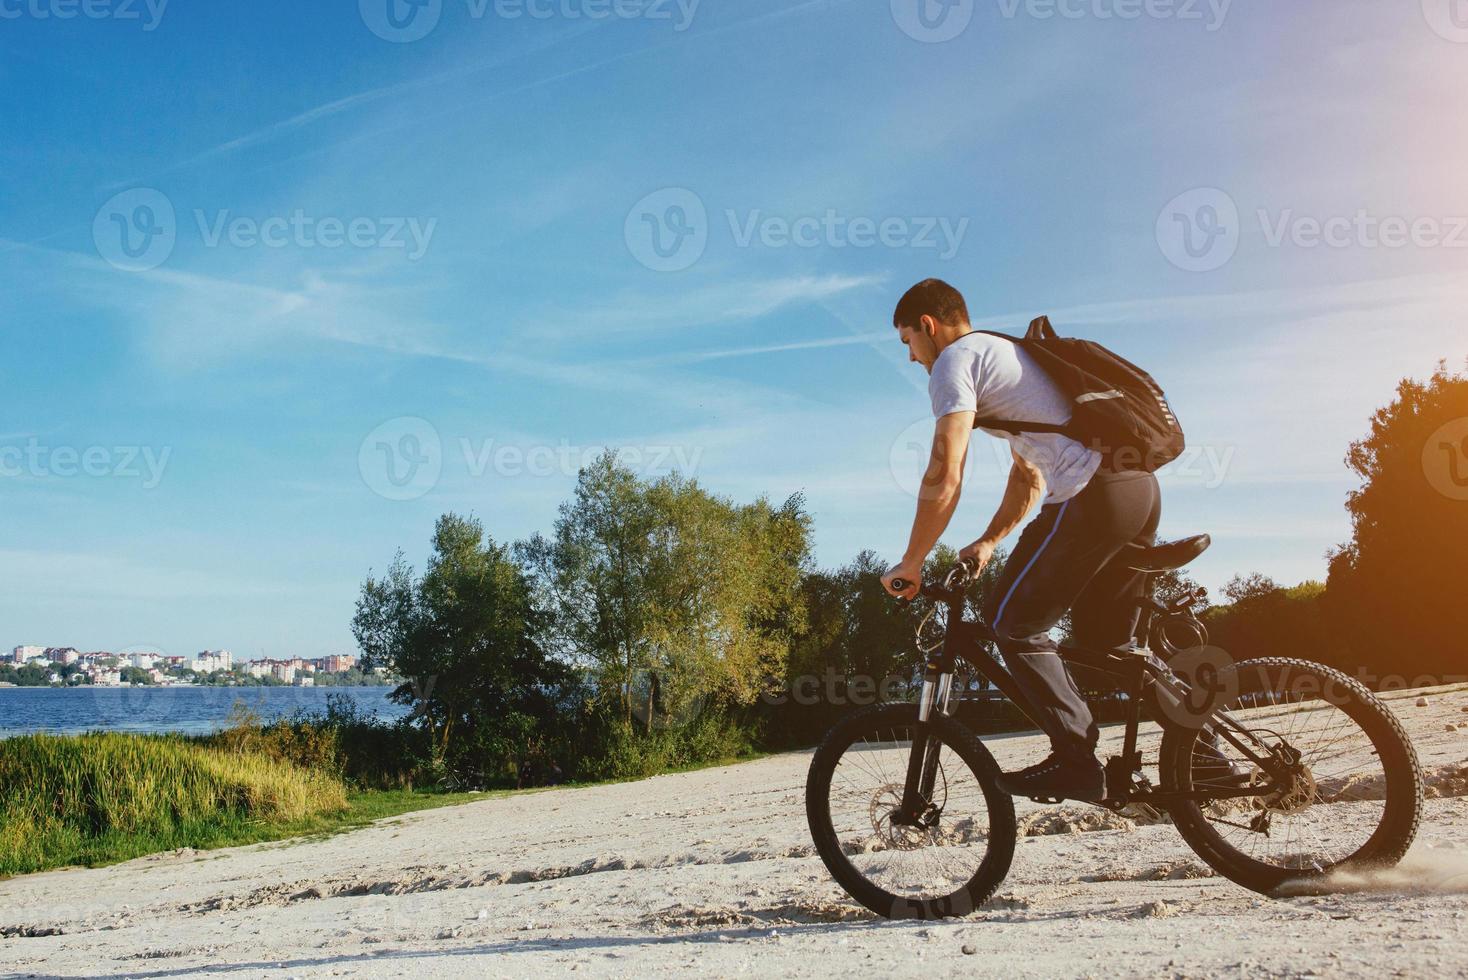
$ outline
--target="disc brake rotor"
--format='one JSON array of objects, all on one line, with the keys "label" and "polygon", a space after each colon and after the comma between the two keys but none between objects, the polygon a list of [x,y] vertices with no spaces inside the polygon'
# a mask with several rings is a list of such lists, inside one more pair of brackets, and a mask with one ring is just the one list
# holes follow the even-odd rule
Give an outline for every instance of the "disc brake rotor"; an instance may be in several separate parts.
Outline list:
[{"label": "disc brake rotor", "polygon": [[882,786],[875,791],[869,806],[869,813],[874,835],[886,846],[898,850],[916,850],[931,843],[933,829],[915,826],[899,825],[892,818],[900,810],[904,789],[902,785],[893,783]]},{"label": "disc brake rotor", "polygon": [[[1258,801],[1260,808],[1286,815],[1296,814],[1310,807],[1317,800],[1317,782],[1310,767],[1302,763],[1296,763],[1291,769],[1287,783],[1267,795],[1261,795]],[[1266,786],[1270,780],[1269,775],[1256,770],[1251,777],[1251,785],[1261,787]]]}]

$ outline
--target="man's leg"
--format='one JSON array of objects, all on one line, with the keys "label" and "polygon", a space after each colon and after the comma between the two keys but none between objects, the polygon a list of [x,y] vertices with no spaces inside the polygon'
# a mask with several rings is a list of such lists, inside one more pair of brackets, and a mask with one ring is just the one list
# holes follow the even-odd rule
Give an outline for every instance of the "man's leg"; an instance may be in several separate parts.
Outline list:
[{"label": "man's leg", "polygon": [[1108,568],[1122,548],[1155,526],[1158,495],[1155,480],[1145,474],[1098,475],[1082,493],[1062,504],[1047,506],[1025,531],[988,603],[987,613],[1007,665],[1039,716],[1035,719],[1051,738],[1054,755],[1043,764],[1007,779],[1015,791],[1032,795],[1098,799],[1105,782],[1093,755],[1098,733],[1092,716],[1048,633],[1103,569]]},{"label": "man's leg", "polygon": [[1025,529],[988,601],[986,616],[995,631],[1006,666],[1039,713],[1035,721],[1043,728],[1057,751],[1086,751],[1095,743],[1095,721],[1057,653],[1056,643],[1049,634],[1100,565],[1087,568],[1079,559],[1084,552],[1084,509],[1075,498],[1059,505],[1047,505]]},{"label": "man's leg", "polygon": [[[1128,568],[1129,557],[1124,548],[1110,559],[1084,588],[1071,609],[1071,627],[1075,644],[1094,649],[1114,648],[1128,644],[1135,634],[1140,613],[1137,602],[1145,590],[1148,574]],[[1155,544],[1161,509],[1160,493],[1154,477],[1138,477],[1134,478],[1137,485],[1130,493],[1138,514],[1146,513],[1141,529],[1128,543],[1144,546]],[[1153,491],[1148,507],[1147,486]]]}]

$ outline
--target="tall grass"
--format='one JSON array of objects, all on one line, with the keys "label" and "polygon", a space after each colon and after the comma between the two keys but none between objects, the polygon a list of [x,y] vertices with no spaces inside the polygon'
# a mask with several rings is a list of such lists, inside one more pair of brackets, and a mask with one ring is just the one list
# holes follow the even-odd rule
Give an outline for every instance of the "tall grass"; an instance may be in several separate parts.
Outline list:
[{"label": "tall grass", "polygon": [[333,774],[308,771],[257,753],[237,752],[196,744],[179,737],[97,733],[70,737],[35,735],[9,739],[0,746],[0,874],[16,874],[64,864],[111,860],[207,841],[252,824],[291,822],[346,809],[346,789]]},{"label": "tall grass", "polygon": [[251,753],[340,779],[356,789],[412,790],[416,777],[421,785],[430,754],[426,733],[403,720],[389,723],[380,722],[345,695],[331,694],[325,713],[300,710],[288,717],[267,722],[242,701],[236,701],[223,727],[215,733],[190,738],[198,744],[237,753]]}]

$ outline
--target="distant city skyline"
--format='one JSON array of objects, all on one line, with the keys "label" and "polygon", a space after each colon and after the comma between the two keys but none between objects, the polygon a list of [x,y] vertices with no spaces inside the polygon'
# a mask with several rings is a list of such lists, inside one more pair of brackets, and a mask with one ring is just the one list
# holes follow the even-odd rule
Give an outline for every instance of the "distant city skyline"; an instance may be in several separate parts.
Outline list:
[{"label": "distant city skyline", "polygon": [[[1468,50],[1444,3],[1324,2],[1144,6],[1139,16],[1043,15],[1032,4],[950,5],[938,20],[915,18],[915,3],[774,0],[660,5],[670,17],[505,16],[449,3],[403,27],[365,17],[361,4],[139,4],[139,18],[9,18],[0,38],[8,110],[0,216],[0,389],[7,397],[0,433],[0,637],[181,652],[219,644],[252,657],[356,651],[349,628],[361,581],[400,549],[421,570],[440,513],[474,513],[499,542],[549,531],[581,465],[601,446],[620,447],[643,476],[679,468],[734,499],[805,494],[818,564],[834,568],[868,547],[891,559],[904,548],[929,420],[923,372],[907,362],[889,322],[894,301],[911,282],[935,274],[965,290],[977,326],[1014,331],[1046,312],[1061,332],[1092,337],[1148,368],[1165,387],[1196,451],[1164,475],[1163,536],[1211,532],[1216,545],[1189,571],[1214,592],[1235,573],[1263,572],[1286,584],[1325,576],[1327,549],[1349,542],[1347,449],[1404,376],[1426,377],[1440,358],[1463,365],[1468,186],[1457,172]],[[1003,446],[980,439],[948,544],[963,546],[986,526],[1004,479]]]},{"label": "distant city skyline", "polygon": [[155,650],[114,651],[100,650],[83,651],[73,647],[20,645],[13,647],[9,660],[0,660],[0,667],[26,667],[61,668],[62,674],[51,671],[50,683],[66,686],[80,683],[83,676],[90,685],[119,686],[138,679],[127,674],[128,668],[148,674],[147,683],[169,685],[194,683],[179,672],[191,672],[195,675],[216,675],[242,672],[256,678],[272,678],[283,683],[308,683],[317,674],[341,674],[359,667],[359,658],[354,655],[331,655],[313,658],[291,657],[236,660],[229,650],[205,650],[190,656],[166,654]]},{"label": "distant city skyline", "polygon": [[[85,649],[68,645],[17,644],[9,648],[12,661],[18,663],[24,658],[33,659],[54,653],[68,653],[91,656],[126,657],[148,656],[176,660],[195,660],[207,657],[223,658],[227,661],[235,658],[233,652],[226,649],[205,649],[190,655],[173,654],[153,647],[146,647],[134,649],[101,647],[94,649]],[[360,659],[360,654],[329,654],[311,657],[289,656],[241,658],[240,663],[301,659],[307,660]]]}]

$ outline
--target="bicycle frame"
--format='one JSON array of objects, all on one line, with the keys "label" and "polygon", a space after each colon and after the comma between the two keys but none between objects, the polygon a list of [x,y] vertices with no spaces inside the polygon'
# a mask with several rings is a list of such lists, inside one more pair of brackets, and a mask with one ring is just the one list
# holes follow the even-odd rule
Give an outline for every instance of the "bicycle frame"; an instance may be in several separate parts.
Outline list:
[{"label": "bicycle frame", "polygon": [[[1271,777],[1270,786],[1226,790],[1161,792],[1132,777],[1142,772],[1142,756],[1137,746],[1143,701],[1148,695],[1182,704],[1190,691],[1184,681],[1142,649],[1135,651],[1098,651],[1076,646],[1062,646],[1060,653],[1066,662],[1089,668],[1115,679],[1128,700],[1123,753],[1106,764],[1108,799],[1099,804],[1112,810],[1136,803],[1164,805],[1185,800],[1212,800],[1260,795],[1289,774],[1266,746],[1225,711],[1215,709],[1199,722],[1198,728],[1209,728]],[[935,817],[931,801],[939,763],[938,745],[928,738],[933,711],[949,714],[955,665],[960,659],[971,665],[1012,702],[1030,722],[1048,734],[1042,715],[1006,667],[987,650],[987,644],[998,642],[995,632],[981,620],[965,620],[962,590],[923,585],[922,594],[948,605],[948,624],[942,645],[928,653],[902,802],[893,822],[923,827]]]}]

